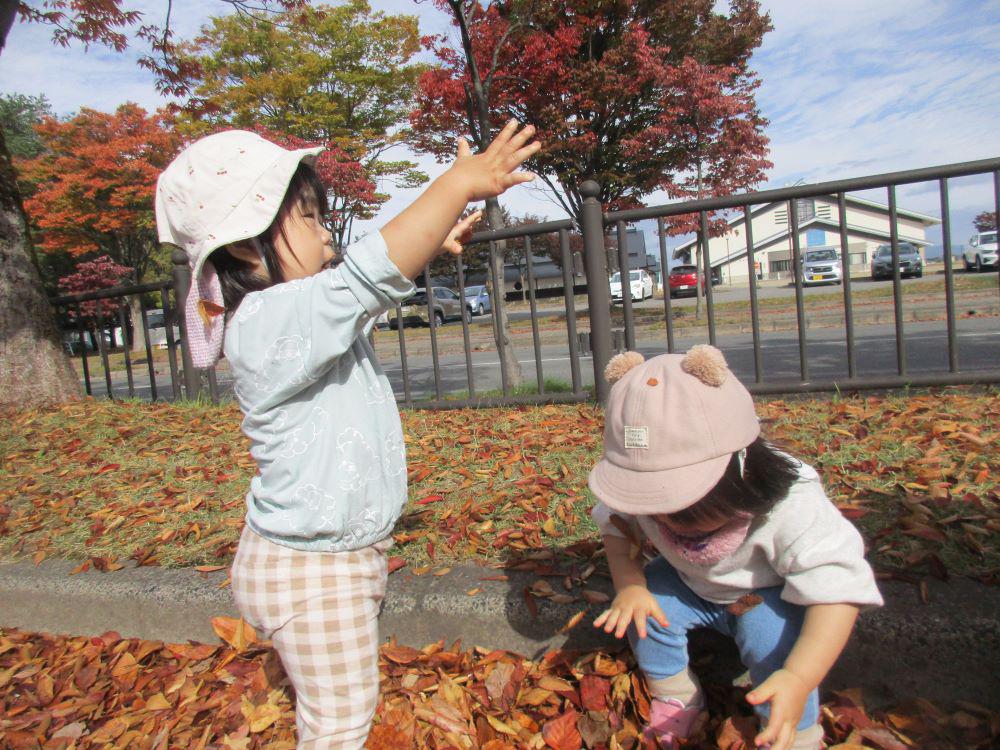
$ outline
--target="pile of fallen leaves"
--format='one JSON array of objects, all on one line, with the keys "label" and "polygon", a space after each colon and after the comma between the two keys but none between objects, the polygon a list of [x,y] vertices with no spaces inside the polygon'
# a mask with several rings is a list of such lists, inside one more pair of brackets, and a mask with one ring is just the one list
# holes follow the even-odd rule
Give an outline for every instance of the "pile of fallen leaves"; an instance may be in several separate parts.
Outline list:
[{"label": "pile of fallen leaves", "polygon": [[[229,750],[294,748],[294,709],[287,679],[273,650],[241,622],[219,617],[212,623],[227,645],[177,644],[123,638],[112,632],[93,638],[58,637],[0,630],[0,746],[11,750],[87,748]],[[466,650],[438,643],[419,650],[388,643],[380,650],[381,698],[367,748],[400,748],[511,750],[523,748],[561,750],[654,750],[638,738],[648,713],[648,696],[627,649],[617,653],[552,651],[536,662],[507,651]],[[1000,716],[969,703],[946,710],[922,700],[877,711],[867,711],[860,691],[843,691],[821,707],[827,742],[839,750],[929,748],[970,750],[993,747],[1000,737]],[[756,727],[739,688],[707,684],[712,713],[687,748],[750,749]]]},{"label": "pile of fallen leaves", "polygon": [[[42,560],[48,556],[77,559],[82,567],[115,570],[128,557],[143,565],[225,566],[232,558],[244,514],[244,495],[254,469],[234,406],[126,403],[90,399],[55,408],[0,414],[0,557]],[[757,401],[767,435],[819,469],[830,497],[867,537],[874,565],[888,575],[968,575],[992,584],[1000,578],[1000,401],[995,390],[949,389],[910,395]],[[465,560],[509,564],[542,550],[562,552],[597,536],[588,514],[593,502],[586,487],[587,473],[600,454],[603,414],[594,404],[403,413],[408,455],[410,502],[396,529],[397,554],[414,570]]]}]

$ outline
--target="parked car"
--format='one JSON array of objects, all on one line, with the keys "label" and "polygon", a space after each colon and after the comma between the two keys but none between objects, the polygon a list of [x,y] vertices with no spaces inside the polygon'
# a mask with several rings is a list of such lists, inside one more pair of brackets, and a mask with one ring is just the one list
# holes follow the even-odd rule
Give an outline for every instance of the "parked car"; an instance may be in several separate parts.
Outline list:
[{"label": "parked car", "polygon": [[[97,351],[97,346],[95,346],[96,334],[85,331],[83,335],[83,342],[81,346],[80,332],[76,329],[68,329],[62,331],[62,341],[65,352],[71,356],[75,356],[86,350],[88,354]],[[106,332],[101,334],[106,350],[110,349],[111,343],[110,338]]]},{"label": "parked car", "polygon": [[982,272],[987,266],[998,267],[998,251],[997,234],[994,230],[987,232],[979,232],[970,239],[968,246],[963,249],[963,257],[965,268],[968,272],[974,270]]},{"label": "parked car", "polygon": [[[641,301],[653,297],[653,279],[645,269],[634,269],[629,272],[629,282],[632,301]],[[623,298],[621,273],[617,272],[611,277],[610,284],[611,297],[613,302],[621,302]]]},{"label": "parked car", "polygon": [[[148,327],[151,347],[160,349],[164,349],[168,348],[168,344],[165,323],[165,314],[161,308],[147,310],[146,317]],[[175,344],[179,345],[180,339],[180,329],[175,323],[172,327],[173,336]]]},{"label": "parked car", "polygon": [[[432,305],[433,313],[437,325],[443,325],[447,320],[460,319],[463,314],[463,303],[456,292],[445,287],[432,287],[433,299]],[[417,288],[414,294],[401,304],[401,314],[404,327],[409,324],[429,324],[426,288]],[[394,329],[398,328],[399,324],[395,309],[390,309],[389,314],[389,326]]]},{"label": "parked car", "polygon": [[819,248],[815,249],[807,249],[802,253],[801,266],[802,284],[808,285],[828,283],[841,284],[842,280],[841,258],[839,252],[832,248]]},{"label": "parked car", "polygon": [[492,312],[491,302],[489,294],[485,285],[465,286],[465,303],[469,311],[473,315],[482,315]]},{"label": "parked car", "polygon": [[[920,278],[923,274],[923,261],[917,249],[913,244],[906,242],[900,242],[898,246],[899,262],[899,271],[901,276],[908,277],[913,276]],[[892,254],[892,247],[889,243],[878,246],[872,257],[871,266],[871,280],[876,280],[893,277]]]},{"label": "parked car", "polygon": [[668,282],[669,294],[673,298],[683,295],[689,295],[693,296],[697,294],[697,268],[693,265],[677,265],[672,268],[668,277]]}]

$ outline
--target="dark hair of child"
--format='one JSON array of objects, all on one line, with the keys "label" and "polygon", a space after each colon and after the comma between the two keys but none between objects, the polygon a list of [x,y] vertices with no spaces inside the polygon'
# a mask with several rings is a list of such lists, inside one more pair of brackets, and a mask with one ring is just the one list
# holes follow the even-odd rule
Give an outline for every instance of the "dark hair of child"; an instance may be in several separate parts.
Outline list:
[{"label": "dark hair of child", "polygon": [[213,264],[219,279],[227,315],[233,314],[247,293],[265,289],[284,280],[274,242],[279,234],[287,241],[283,231],[284,220],[296,205],[315,207],[324,217],[328,210],[326,191],[314,169],[302,161],[293,176],[274,220],[270,226],[254,240],[262,254],[268,277],[254,273],[252,266],[230,254],[224,246],[213,251],[207,260]]},{"label": "dark hair of child", "polygon": [[791,486],[798,478],[797,462],[786,454],[779,452],[760,436],[746,448],[745,468],[741,477],[737,455],[733,455],[721,479],[701,500],[682,510],[669,515],[670,520],[682,526],[694,526],[731,518],[739,513],[748,513],[756,517],[766,514],[775,504],[786,496]]}]

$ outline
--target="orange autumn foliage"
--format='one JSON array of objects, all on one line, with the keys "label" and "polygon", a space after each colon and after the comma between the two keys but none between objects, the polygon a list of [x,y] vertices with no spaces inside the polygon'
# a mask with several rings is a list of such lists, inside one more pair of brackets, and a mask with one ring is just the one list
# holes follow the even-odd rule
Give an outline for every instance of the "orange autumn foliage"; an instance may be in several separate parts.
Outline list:
[{"label": "orange autumn foliage", "polygon": [[30,186],[31,195],[25,201],[25,210],[39,231],[38,249],[44,252],[64,251],[78,257],[99,251],[109,254],[115,261],[134,267],[141,277],[151,252],[157,247],[153,201],[157,176],[173,157],[179,146],[179,137],[169,129],[161,113],[149,114],[135,103],[125,103],[112,114],[83,108],[77,116],[65,121],[47,117],[35,128],[47,151],[35,158],[16,163],[21,181]]}]

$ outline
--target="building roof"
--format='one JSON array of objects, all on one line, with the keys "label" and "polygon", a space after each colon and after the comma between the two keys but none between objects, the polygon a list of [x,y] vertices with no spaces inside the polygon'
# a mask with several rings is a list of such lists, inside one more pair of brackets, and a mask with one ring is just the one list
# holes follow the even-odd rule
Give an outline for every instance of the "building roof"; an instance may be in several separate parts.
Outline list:
[{"label": "building roof", "polygon": [[[940,219],[921,213],[897,207],[897,215],[917,220],[929,226],[942,223]],[[844,197],[846,203],[868,208],[876,209],[882,212],[888,213],[890,208],[886,205],[848,195]],[[782,205],[787,205],[788,201],[775,201],[763,205],[751,211],[751,217],[773,210]],[[676,247],[672,252],[672,257],[676,258],[697,243],[696,237]],[[731,228],[745,221],[743,214],[738,214],[728,219],[727,223]],[[836,196],[830,195],[816,196],[815,200],[826,200],[835,206],[837,202]],[[807,226],[812,220],[800,223],[800,229]],[[922,244],[930,244],[922,240],[906,240]],[[759,251],[761,242],[755,242],[756,249]],[[839,224],[832,222],[834,228],[839,229]],[[852,225],[848,225],[849,231]]]},{"label": "building roof", "polygon": [[[889,233],[855,225],[847,224],[847,230],[849,234],[887,242],[891,240]],[[787,228],[775,234],[755,241],[754,246],[754,254],[786,239],[790,236],[791,230]],[[814,217],[800,224],[800,230],[812,227],[823,227],[839,231],[839,223],[835,221],[818,217]],[[742,246],[724,258],[709,258],[713,267],[729,263],[746,257],[746,248]],[[906,242],[919,246],[929,246],[931,243],[924,239],[907,236],[899,235],[898,242]],[[677,257],[679,248],[675,249],[673,257]],[[803,247],[799,250],[810,249]],[[840,244],[836,243],[834,247]]]}]

